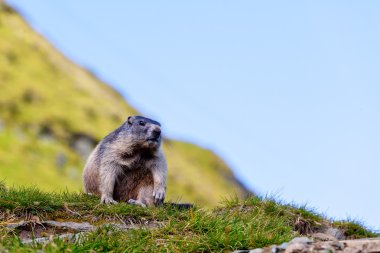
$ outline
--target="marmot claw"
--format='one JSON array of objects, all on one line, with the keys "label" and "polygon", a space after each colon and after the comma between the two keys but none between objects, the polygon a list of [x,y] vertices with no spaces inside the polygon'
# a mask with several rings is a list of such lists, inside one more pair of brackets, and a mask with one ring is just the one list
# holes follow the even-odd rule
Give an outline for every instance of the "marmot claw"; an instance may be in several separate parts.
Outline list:
[{"label": "marmot claw", "polygon": [[153,195],[155,203],[156,204],[162,204],[165,198],[165,190],[163,189],[158,189],[153,191]]},{"label": "marmot claw", "polygon": [[117,204],[117,200],[116,202],[113,198],[112,200],[112,197],[102,196],[101,199],[101,203],[108,204]]}]

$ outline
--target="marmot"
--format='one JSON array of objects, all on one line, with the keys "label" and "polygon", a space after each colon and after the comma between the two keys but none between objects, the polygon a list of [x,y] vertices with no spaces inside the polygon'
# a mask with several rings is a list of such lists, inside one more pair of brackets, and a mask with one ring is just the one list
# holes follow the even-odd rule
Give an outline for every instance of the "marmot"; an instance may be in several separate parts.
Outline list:
[{"label": "marmot", "polygon": [[89,157],[85,166],[83,174],[84,191],[89,194],[93,194],[100,195],[102,203],[110,204],[122,201],[143,206],[148,206],[159,205],[163,203],[166,191],[166,180],[167,168],[166,161],[161,146],[162,139],[161,130],[161,125],[156,121],[140,116],[130,116],[122,125],[104,138],[95,148]]}]

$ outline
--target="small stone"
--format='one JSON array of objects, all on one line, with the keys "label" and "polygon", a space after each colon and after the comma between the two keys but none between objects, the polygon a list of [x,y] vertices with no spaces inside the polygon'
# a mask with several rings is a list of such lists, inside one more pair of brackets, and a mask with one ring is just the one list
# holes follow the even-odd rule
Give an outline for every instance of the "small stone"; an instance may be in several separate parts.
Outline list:
[{"label": "small stone", "polygon": [[331,245],[334,249],[338,250],[342,250],[344,249],[344,245],[343,243],[338,241],[335,241],[331,243]]},{"label": "small stone", "polygon": [[325,232],[325,234],[335,237],[338,240],[342,240],[346,239],[346,238],[343,231],[341,229],[333,228],[328,228]]},{"label": "small stone", "polygon": [[[366,244],[368,245],[364,248],[369,252],[380,252],[380,242],[379,240],[375,241],[377,239],[374,239],[375,240]],[[376,238],[378,239],[380,238]]]},{"label": "small stone", "polygon": [[60,152],[56,155],[55,164],[57,165],[55,166],[61,169],[64,167],[68,160],[67,156],[64,153]]},{"label": "small stone", "polygon": [[71,145],[75,152],[84,160],[86,160],[94,148],[96,144],[96,139],[95,141],[92,137],[84,135],[76,135],[73,140]]},{"label": "small stone", "polygon": [[294,243],[309,244],[313,243],[313,240],[307,237],[297,237],[293,239],[288,243],[290,244]]},{"label": "small stone", "polygon": [[[337,252],[352,253],[360,253],[362,252],[365,253],[363,252],[367,253],[371,253],[372,251],[363,250],[365,251],[361,250],[363,249],[349,248],[345,248],[344,251],[339,251]],[[328,251],[330,252],[328,253],[335,252],[331,250],[332,251]],[[378,251],[374,252],[372,253],[378,253]]]},{"label": "small stone", "polygon": [[285,242],[286,243],[282,243],[282,244],[278,246],[279,249],[284,250],[288,247],[289,244]]},{"label": "small stone", "polygon": [[272,253],[276,253],[280,252],[280,250],[277,246],[273,246],[275,247],[272,247],[271,251]]},{"label": "small stone", "polygon": [[6,226],[7,228],[12,230],[25,225],[26,224],[28,223],[24,221],[19,221],[21,222],[14,223],[10,223],[6,224]]},{"label": "small stone", "polygon": [[351,248],[357,250],[356,252],[375,252],[380,252],[380,237],[376,238],[368,238],[364,239],[350,240],[342,241],[343,244],[345,248],[344,249],[345,253],[347,249],[347,248]]},{"label": "small stone", "polygon": [[250,250],[249,253],[262,253],[263,251],[263,249],[262,248],[258,248],[256,249]]},{"label": "small stone", "polygon": [[44,224],[49,225],[55,227],[60,227],[67,228],[79,231],[89,231],[94,229],[94,226],[90,224],[87,222],[77,223],[79,222],[60,222],[49,220],[43,222]]},{"label": "small stone", "polygon": [[289,245],[285,251],[285,253],[290,253],[303,252],[305,250],[306,246],[304,243],[300,243],[296,242],[297,243],[293,243]]},{"label": "small stone", "polygon": [[338,239],[336,238],[335,237],[328,234],[322,233],[315,233],[311,235],[316,241],[334,241]]},{"label": "small stone", "polygon": [[318,253],[331,253],[332,251],[333,250],[324,249],[323,250],[319,250]]}]

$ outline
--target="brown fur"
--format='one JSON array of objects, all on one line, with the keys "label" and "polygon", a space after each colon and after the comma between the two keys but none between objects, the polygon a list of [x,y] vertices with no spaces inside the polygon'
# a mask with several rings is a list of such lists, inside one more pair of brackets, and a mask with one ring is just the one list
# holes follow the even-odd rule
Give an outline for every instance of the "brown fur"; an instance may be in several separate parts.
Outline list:
[{"label": "brown fur", "polygon": [[152,173],[145,169],[140,169],[138,172],[127,171],[124,177],[123,176],[119,182],[118,180],[115,187],[114,196],[113,194],[115,200],[120,201],[126,202],[131,199],[140,200],[148,205],[154,205],[153,197],[150,196],[146,197],[146,192],[150,192],[152,196],[153,191],[153,187],[154,183]]},{"label": "brown fur", "polygon": [[[134,124],[133,118],[128,125],[124,124],[101,141],[89,157],[84,170],[83,175],[84,189],[86,193],[101,195],[101,203],[113,203],[120,201],[149,206],[160,204],[164,201],[166,187],[166,163],[164,155],[161,149],[161,136],[158,142],[147,140],[144,136],[151,137],[152,131],[156,131],[160,127],[152,122],[143,127],[131,126]],[[136,127],[132,132],[131,127]]]}]

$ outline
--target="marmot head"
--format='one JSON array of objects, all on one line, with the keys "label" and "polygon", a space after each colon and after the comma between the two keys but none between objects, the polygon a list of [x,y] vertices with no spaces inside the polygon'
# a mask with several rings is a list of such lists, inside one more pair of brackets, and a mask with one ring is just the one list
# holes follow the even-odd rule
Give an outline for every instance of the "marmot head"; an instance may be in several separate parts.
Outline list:
[{"label": "marmot head", "polygon": [[127,128],[128,138],[133,144],[142,148],[155,149],[159,148],[161,144],[162,137],[161,136],[161,127],[160,123],[151,119],[141,116],[130,116],[125,123],[125,127]]}]

